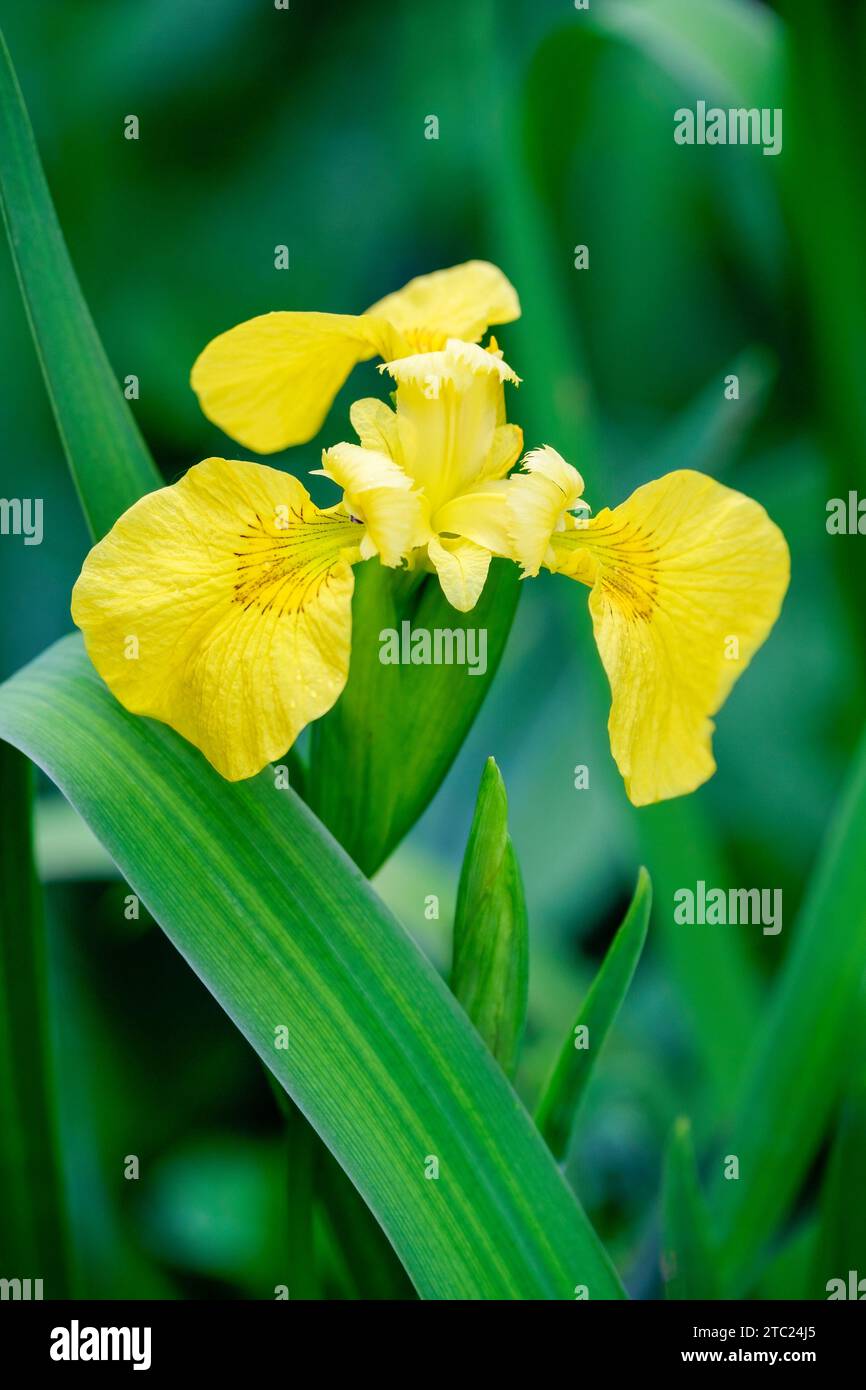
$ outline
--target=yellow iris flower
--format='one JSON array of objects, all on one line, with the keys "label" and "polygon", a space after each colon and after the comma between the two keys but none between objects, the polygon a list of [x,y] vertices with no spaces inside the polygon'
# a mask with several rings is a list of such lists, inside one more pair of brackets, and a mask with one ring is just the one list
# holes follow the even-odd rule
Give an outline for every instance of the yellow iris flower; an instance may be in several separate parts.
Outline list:
[{"label": "yellow iris flower", "polygon": [[[271,315],[234,330],[207,348],[194,373],[211,417],[254,448],[275,448],[313,432],[337,387],[336,355],[323,359],[339,339],[343,379],[363,332],[397,345],[402,354],[382,367],[395,381],[394,409],[375,399],[357,401],[350,416],[360,442],[325,449],[320,471],[344,491],[336,505],[319,509],[297,478],[263,465],[213,458],[193,467],[180,482],[140,499],[89,554],[73,591],[72,612],[96,669],[128,710],[164,721],[197,746],[229,781],[249,777],[286,752],[305,725],[330,710],[345,685],[349,669],[353,564],[376,557],[388,567],[420,565],[435,571],[449,603],[465,613],[477,603],[493,555],[512,559],[528,577],[545,567],[587,584],[594,634],[613,693],[609,727],[612,751],[632,801],[639,805],[692,791],[713,773],[712,718],[777,618],[790,573],[787,545],[760,505],[698,473],[681,470],[640,488],[622,505],[589,517],[580,474],[549,446],[526,455],[521,472],[509,474],[522,448],[521,430],[505,421],[505,384],[518,382],[497,349],[449,336],[453,324],[471,337],[517,313],[516,296],[496,268],[477,263],[424,277],[370,310],[371,326],[354,330],[352,357],[346,345],[347,319],[323,328],[327,315]],[[262,365],[262,325],[272,320],[279,350]]]},{"label": "yellow iris flower", "polygon": [[642,805],[691,792],[716,771],[711,746],[714,716],[777,619],[789,580],[789,553],[783,534],[758,503],[698,472],[680,469],[637,489],[622,505],[591,516],[574,514],[584,489],[580,474],[548,446],[525,457],[522,471],[510,478],[508,505],[514,557],[529,576],[543,566],[586,584],[595,639],[611,687],[610,738],[612,752],[632,803]]},{"label": "yellow iris flower", "polygon": [[[397,382],[395,411],[374,398],[355,403],[350,416],[361,445],[339,444],[324,452],[322,472],[344,488],[347,509],[368,527],[368,539],[362,546],[362,557],[380,552],[386,564],[402,552],[413,566],[422,562],[436,571],[447,599],[459,612],[472,610],[484,586],[492,554],[509,554],[506,477],[522,449],[522,430],[505,421],[504,383],[519,381],[497,350],[487,351],[476,345],[450,339],[442,350],[389,362],[382,368]],[[360,496],[360,483],[375,476],[385,485]]]},{"label": "yellow iris flower", "polygon": [[487,262],[474,261],[413,279],[400,290],[380,300],[361,315],[277,311],[250,319],[213,339],[201,353],[192,370],[191,383],[205,415],[233,439],[257,453],[268,454],[308,441],[320,428],[336,393],[357,363],[378,356],[388,361],[443,347],[449,337],[476,343],[490,325],[509,323],[521,315],[517,294],[501,270]]},{"label": "yellow iris flower", "polygon": [[352,564],[375,555],[387,566],[423,563],[435,568],[450,602],[464,611],[474,606],[484,584],[492,552],[508,553],[505,475],[520,454],[522,431],[504,422],[504,381],[517,381],[498,353],[450,340],[443,351],[386,364],[397,383],[396,412],[373,398],[356,403],[351,415],[362,445],[343,444],[324,452],[322,471],[345,489],[342,500],[327,510],[317,508],[298,479],[264,465],[213,458],[192,467],[179,483],[147,495],[128,510],[89,555],[73,591],[72,618],[82,630],[91,660],[116,697],[132,712],[161,719],[194,743],[229,781],[251,776],[291,746],[305,725],[331,709],[347,680],[351,639]]}]

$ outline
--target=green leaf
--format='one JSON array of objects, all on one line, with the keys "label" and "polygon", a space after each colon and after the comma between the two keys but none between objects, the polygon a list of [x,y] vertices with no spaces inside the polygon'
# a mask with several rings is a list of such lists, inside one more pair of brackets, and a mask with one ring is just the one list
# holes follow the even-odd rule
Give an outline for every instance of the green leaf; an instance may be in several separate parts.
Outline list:
[{"label": "green leaf", "polygon": [[[665,74],[670,81],[670,132],[673,137],[673,111],[682,104],[693,105],[698,98],[726,107],[779,107],[784,57],[784,27],[769,7],[740,0],[607,0],[546,34],[535,50],[526,76],[523,103],[526,146],[541,200],[553,210],[561,227],[573,220],[567,199],[574,180],[573,159],[578,142],[587,136],[588,118],[599,118],[601,84],[623,70],[616,63],[617,50],[624,47],[643,57],[652,71]],[[765,286],[778,287],[782,224],[768,170],[761,170],[754,160],[733,158],[713,166],[710,186],[717,192],[721,214],[733,222],[741,262],[754,267]],[[783,161],[772,159],[758,162],[777,166]]]},{"label": "green leaf", "polygon": [[630,985],[646,939],[652,896],[652,885],[646,870],[641,867],[632,902],[595,978],[544,1090],[536,1112],[536,1122],[556,1158],[563,1159],[568,1149],[577,1111],[596,1062]]},{"label": "green leaf", "polygon": [[[709,1084],[705,1086],[709,1122],[715,1130],[721,1115],[728,1114],[741,1083],[750,1045],[761,1019],[762,990],[744,934],[731,931],[706,933],[695,950],[695,937],[676,922],[671,909],[657,913],[658,937],[681,999],[681,1018],[691,1027],[696,1049]],[[650,868],[659,904],[672,904],[677,888],[700,879],[717,886],[735,882],[734,873],[700,798],[682,797],[641,809],[634,814],[642,855]],[[698,1134],[704,1136],[703,1114],[693,1116]]]},{"label": "green leaf", "polygon": [[507,1075],[514,1074],[526,1017],[528,985],[528,949],[526,908],[520,871],[507,826],[507,799],[503,780],[494,760],[490,757],[483,772],[461,873],[455,917],[451,988]]},{"label": "green leaf", "polygon": [[795,929],[795,936],[766,1010],[734,1112],[736,1120],[725,1138],[724,1153],[739,1159],[739,1180],[726,1180],[719,1171],[715,1191],[717,1219],[723,1238],[724,1275],[735,1289],[744,1285],[762,1248],[793,1200],[816,1154],[850,1068],[849,1035],[858,1001],[866,955],[866,857],[862,852],[866,822],[866,740],[858,752],[848,786],[831,826]]},{"label": "green leaf", "polygon": [[325,1220],[331,1232],[333,1244],[340,1252],[351,1297],[366,1300],[413,1300],[415,1293],[391,1246],[357,1191],[327,1149],[320,1145],[321,1150],[316,1169],[316,1186]]},{"label": "green leaf", "polygon": [[[652,450],[647,466],[648,477],[659,477],[669,471],[686,466],[718,476],[736,457],[750,428],[760,415],[776,376],[776,364],[769,351],[752,346],[744,350],[719,373],[677,417]],[[735,400],[727,399],[721,386],[728,375],[736,375],[739,383],[739,397]]]},{"label": "green leaf", "polygon": [[56,422],[85,514],[94,539],[105,533],[119,516],[142,495],[163,483],[144,443],[104,351],[78,283],[53,206],[28,117],[6,44],[0,33],[0,197],[12,255]]},{"label": "green leaf", "polygon": [[0,743],[0,1187],[4,1213],[0,1226],[0,1268],[6,1278],[43,1279],[45,1298],[69,1297],[68,1234],[60,1164],[47,979],[45,929],[41,894],[33,864],[31,821],[31,772],[27,759],[10,746]]},{"label": "green leaf", "polygon": [[665,1161],[663,1187],[663,1243],[662,1266],[667,1298],[673,1300],[696,1299],[717,1299],[719,1295],[710,1239],[707,1213],[699,1183],[690,1124],[686,1118],[682,1117],[676,1121],[668,1143]]},{"label": "green leaf", "polygon": [[[314,725],[307,793],[309,804],[365,873],[372,876],[419,817],[440,785],[464,741],[496,671],[511,626],[519,591],[518,570],[511,562],[494,560],[481,598],[473,611],[460,614],[448,604],[435,577],[395,574],[374,561],[357,567],[353,616],[353,638],[349,680],[336,706]],[[382,633],[390,629],[402,637],[404,623],[412,631],[455,633],[456,653],[465,642],[465,654],[475,657],[476,674],[470,664],[382,664]]]},{"label": "green leaf", "polygon": [[841,1278],[847,1282],[849,1269],[858,1270],[858,1277],[866,1278],[866,1204],[861,1200],[866,1163],[866,1076],[861,1048],[861,1056],[842,1108],[828,1163],[820,1200],[820,1217],[815,1239],[814,1257],[809,1288],[804,1296],[814,1298],[826,1298],[828,1280]]},{"label": "green leaf", "polygon": [[[39,762],[102,840],[130,885],[318,1132],[376,1215],[422,1297],[568,1299],[582,1282],[596,1299],[623,1296],[609,1259],[506,1080],[440,978],[340,849],[292,791],[277,791],[271,772],[235,785],[222,781],[197,752],[165,726],[131,715],[116,702],[92,670],[78,638],[70,636],[0,687],[0,733]],[[426,1178],[437,1158],[439,1180]]]}]

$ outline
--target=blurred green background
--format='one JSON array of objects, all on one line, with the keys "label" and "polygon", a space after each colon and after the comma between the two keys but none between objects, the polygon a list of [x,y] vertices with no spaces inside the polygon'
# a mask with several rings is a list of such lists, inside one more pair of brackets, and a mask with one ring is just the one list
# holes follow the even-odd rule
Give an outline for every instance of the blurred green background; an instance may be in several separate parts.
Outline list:
[{"label": "blurred green background", "polygon": [[[767,988],[785,956],[800,899],[858,735],[863,704],[864,575],[857,538],[826,535],[826,500],[866,482],[863,412],[863,190],[852,132],[863,113],[855,68],[866,52],[862,18],[853,19],[845,48],[833,49],[837,6],[769,6],[737,0],[594,0],[587,15],[565,0],[493,0],[319,5],[293,0],[287,13],[262,0],[49,0],[31,7],[5,0],[0,11],[72,258],[117,376],[140,377],[136,415],[167,480],[212,452],[251,458],[203,420],[187,382],[192,360],[215,332],[275,307],[357,312],[413,275],[479,256],[497,261],[519,289],[525,315],[497,336],[524,383],[510,408],[531,446],[550,442],[581,470],[593,506],[619,503],[636,485],[673,467],[699,467],[759,499],[788,535],[794,577],[781,621],[718,719],[716,778],[689,800],[635,813],[608,754],[605,688],[590,636],[585,590],[548,577],[525,587],[505,661],[472,734],[433,805],[376,880],[381,893],[436,961],[447,966],[457,875],[484,759],[493,753],[505,778],[531,919],[531,1010],[519,1090],[531,1103],[628,901],[639,861],[649,864],[657,891],[649,947],[586,1102],[569,1173],[634,1294],[659,1296],[657,1197],[663,1148],[675,1115],[690,1113],[700,1137],[723,1122]],[[86,829],[46,783],[37,814],[40,866],[49,891],[57,1044],[65,1058],[64,1136],[85,1293],[106,1297],[257,1296],[280,1280],[286,1197],[279,1112],[252,1053],[153,924],[124,918],[124,887]],[[1,542],[0,676],[6,677],[70,628],[69,593],[88,545],[7,254],[1,255],[0,495],[44,498],[45,543]],[[775,160],[752,148],[678,148],[672,139],[673,110],[702,98],[725,105],[785,105],[785,151]],[[674,926],[672,892],[700,878],[715,886],[783,888],[785,930]],[[349,437],[348,404],[360,395],[385,393],[372,363],[356,370],[316,441],[275,460],[303,477],[326,445]],[[370,1292],[324,1219],[317,1230],[320,1292]],[[779,1243],[783,1255],[809,1226],[820,1160]],[[775,1285],[803,1297],[825,1296],[792,1255]],[[724,400],[724,378],[739,374],[740,400]],[[290,247],[290,270],[274,270],[275,245]],[[126,115],[139,116],[140,140],[122,138]],[[590,789],[574,790],[575,765],[589,767]],[[575,245],[589,246],[589,270],[574,269]],[[125,1156],[138,1155],[141,1178],[124,1179]],[[429,894],[440,896],[440,920],[423,915]],[[424,139],[429,114],[439,116],[439,140]]]}]

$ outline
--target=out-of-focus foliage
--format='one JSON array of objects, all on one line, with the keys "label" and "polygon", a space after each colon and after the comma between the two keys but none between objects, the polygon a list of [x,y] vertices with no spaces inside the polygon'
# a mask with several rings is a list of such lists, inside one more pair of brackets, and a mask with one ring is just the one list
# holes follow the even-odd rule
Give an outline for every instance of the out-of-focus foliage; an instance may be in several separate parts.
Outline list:
[{"label": "out-of-focus foliage", "polygon": [[[428,812],[378,876],[377,888],[444,970],[457,883],[481,766],[494,754],[509,791],[509,825],[525,883],[530,926],[530,1005],[518,1088],[532,1104],[628,904],[636,863],[646,861],[655,885],[649,944],[584,1101],[568,1174],[635,1294],[660,1294],[658,1207],[663,1149],[678,1114],[691,1115],[704,1193],[712,1194],[724,1134],[771,988],[790,950],[797,910],[860,733],[864,705],[861,537],[826,534],[825,502],[863,483],[861,249],[866,238],[857,160],[864,20],[846,7],[736,0],[609,0],[579,14],[564,0],[316,5],[295,0],[287,12],[241,0],[95,0],[26,6],[3,0],[0,10],[71,255],[116,375],[141,381],[135,414],[166,480],[212,452],[247,457],[201,417],[186,379],[195,354],[216,331],[274,307],[359,311],[413,274],[480,255],[500,262],[519,288],[525,316],[497,336],[523,381],[514,412],[531,445],[551,442],[582,470],[592,505],[612,504],[663,468],[699,466],[762,501],[790,540],[793,582],[780,623],[717,721],[717,777],[689,800],[636,813],[628,804],[607,750],[605,691],[591,645],[584,590],[560,582],[525,585],[503,663],[467,743]],[[109,1296],[248,1295],[270,1278],[283,1199],[278,1112],[247,1047],[149,921],[125,917],[123,885],[46,783],[42,786],[37,839],[48,895],[57,1025],[67,1068],[63,1139],[79,1212],[83,1291]],[[46,539],[38,548],[0,538],[0,676],[6,677],[70,628],[67,600],[88,540],[46,401],[10,262],[0,255],[1,496],[43,497]],[[837,1138],[835,1100],[782,1220],[772,1264],[748,1272],[757,1293],[823,1297],[830,1260],[857,1254],[840,1233],[862,1099],[853,1079]],[[775,160],[754,149],[678,148],[672,138],[674,109],[698,100],[785,106],[785,151]],[[782,889],[784,930],[675,924],[672,893],[696,883]],[[276,461],[301,474],[317,465],[320,446],[347,437],[349,401],[386,390],[369,363],[340,394],[318,440]],[[315,1229],[323,1292],[357,1293],[322,1206]],[[724,377],[740,374],[740,401],[724,401]],[[290,247],[291,270],[274,270],[274,246]],[[804,1048],[817,1040],[782,1034],[772,1046]],[[575,245],[590,247],[590,269],[574,270]],[[123,139],[126,115],[139,116],[140,140]],[[123,1177],[128,1154],[140,1157],[140,1179]],[[423,138],[427,115],[439,116],[439,140]],[[589,768],[589,790],[575,789],[575,767]],[[819,1028],[839,1020],[816,1008]]]}]

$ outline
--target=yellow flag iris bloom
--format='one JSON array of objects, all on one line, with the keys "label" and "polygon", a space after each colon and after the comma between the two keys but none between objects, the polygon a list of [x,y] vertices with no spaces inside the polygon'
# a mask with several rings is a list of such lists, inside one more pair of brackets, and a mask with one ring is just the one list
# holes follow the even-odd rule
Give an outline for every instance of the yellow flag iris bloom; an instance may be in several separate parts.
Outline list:
[{"label": "yellow flag iris bloom", "polygon": [[637,489],[623,504],[590,517],[577,510],[584,480],[551,448],[527,456],[523,470],[509,480],[509,510],[514,557],[531,576],[543,565],[588,585],[594,636],[612,691],[609,731],[612,752],[632,803],[642,805],[691,792],[716,771],[711,748],[712,719],[777,619],[789,580],[789,552],[783,535],[758,503],[698,472],[680,469]]},{"label": "yellow flag iris bloom", "polygon": [[248,320],[211,340],[193,366],[191,383],[205,415],[232,438],[255,452],[266,454],[308,441],[319,429],[336,394],[356,364],[378,355],[387,361],[443,347],[449,337],[476,343],[489,326],[507,323],[519,317],[520,307],[516,292],[502,272],[488,262],[474,261],[413,279],[405,287],[377,302],[361,315],[276,311]]},{"label": "yellow flag iris bloom", "polygon": [[[505,421],[504,383],[519,381],[498,352],[450,339],[442,351],[415,355],[385,365],[383,369],[397,382],[395,411],[374,398],[355,403],[350,416],[361,445],[341,444],[323,452],[323,472],[344,488],[347,508],[367,525],[369,538],[361,554],[380,553],[387,564],[400,548],[412,565],[423,563],[435,570],[448,600],[459,612],[472,610],[484,586],[492,554],[509,554],[505,479],[522,449],[522,430]],[[368,494],[368,501],[359,495],[361,480],[376,476],[391,483]]]},{"label": "yellow flag iris bloom", "polygon": [[[253,448],[275,448],[312,432],[363,341],[401,352],[381,368],[395,381],[394,408],[372,398],[356,402],[350,416],[359,441],[324,450],[321,472],[343,490],[339,502],[322,510],[295,477],[259,464],[212,458],[190,469],[182,480],[139,500],[88,555],[73,593],[72,612],[98,673],[128,710],[164,721],[197,746],[226,779],[248,778],[285,753],[305,726],[331,709],[346,683],[350,661],[353,565],[363,560],[433,570],[451,606],[466,613],[477,604],[493,555],[516,561],[527,578],[543,567],[587,584],[594,635],[611,687],[610,744],[631,800],[638,806],[691,791],[713,774],[712,718],[776,620],[788,582],[789,560],[784,537],[757,503],[696,472],[681,470],[640,488],[622,505],[591,516],[580,474],[549,446],[526,454],[521,471],[511,472],[522,448],[521,430],[506,421],[505,387],[518,381],[492,340],[487,349],[451,333],[473,336],[519,312],[513,290],[495,268],[476,262],[415,281],[361,318],[321,326],[327,315],[271,315],[234,330],[207,348],[194,373],[209,414]],[[273,358],[262,357],[262,324],[276,319]]]}]

